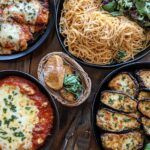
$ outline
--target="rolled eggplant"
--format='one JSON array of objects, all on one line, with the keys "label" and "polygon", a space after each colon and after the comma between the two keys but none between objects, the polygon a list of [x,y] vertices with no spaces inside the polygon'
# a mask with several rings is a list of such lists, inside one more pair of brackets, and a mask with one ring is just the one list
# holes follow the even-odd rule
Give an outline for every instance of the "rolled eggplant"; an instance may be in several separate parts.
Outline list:
[{"label": "rolled eggplant", "polygon": [[145,116],[150,118],[150,100],[142,100],[138,102],[138,110]]},{"label": "rolled eggplant", "polygon": [[138,100],[150,99],[150,92],[148,91],[140,91],[138,95]]},{"label": "rolled eggplant", "polygon": [[100,100],[101,102],[109,107],[114,109],[117,110],[129,113],[133,113],[137,111],[137,104],[136,100],[125,94],[113,91],[106,91],[102,92]]},{"label": "rolled eggplant", "polygon": [[108,131],[114,132],[118,132],[127,131],[140,128],[140,124],[137,120],[137,119],[122,113],[119,113],[111,110],[109,109],[103,108],[99,110],[96,117],[96,122],[97,126],[103,130]]},{"label": "rolled eggplant", "polygon": [[147,117],[142,117],[141,121],[142,119],[142,123],[145,133],[150,136],[150,119],[146,118]]},{"label": "rolled eggplant", "polygon": [[146,89],[150,90],[150,70],[139,70],[136,74],[138,77],[138,79],[140,83],[141,87],[145,88]]},{"label": "rolled eggplant", "polygon": [[110,86],[108,87],[114,90],[122,92],[133,97],[135,97],[137,95],[138,91],[138,87],[139,87],[137,82],[136,80],[130,73],[126,72],[123,72],[121,73],[116,76],[110,81],[108,86]]},{"label": "rolled eggplant", "polygon": [[143,139],[143,134],[141,132],[137,131],[135,131],[131,132],[122,134],[106,133],[101,136],[102,146],[103,144],[104,149],[109,150],[137,150],[142,148],[143,147],[144,137]]}]

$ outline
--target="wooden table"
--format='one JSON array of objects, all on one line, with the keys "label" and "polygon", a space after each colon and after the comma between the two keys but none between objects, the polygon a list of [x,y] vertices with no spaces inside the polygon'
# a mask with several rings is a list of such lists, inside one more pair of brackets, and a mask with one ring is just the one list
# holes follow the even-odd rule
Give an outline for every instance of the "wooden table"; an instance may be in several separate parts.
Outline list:
[{"label": "wooden table", "polygon": [[[66,134],[78,111],[82,109],[81,121],[82,123],[86,123],[89,127],[91,132],[91,138],[90,143],[89,150],[97,150],[98,148],[93,135],[92,132],[90,117],[91,113],[91,108],[93,100],[94,94],[96,93],[100,83],[103,79],[112,69],[98,69],[92,68],[85,66],[82,65],[85,70],[89,75],[92,81],[92,89],[91,94],[87,101],[79,107],[75,108],[68,108],[63,106],[57,102],[56,103],[58,107],[60,115],[60,129],[55,139],[52,139],[55,141],[51,150],[61,150],[65,137]],[[46,55],[48,53],[55,51],[62,51],[62,49],[57,39],[55,30],[54,27],[49,37],[41,47],[33,53],[23,58],[17,60],[4,62],[0,62],[0,70],[5,70],[10,69],[23,71],[29,73],[34,76],[37,77],[37,70],[38,64],[42,57]],[[140,61],[150,61],[150,55],[149,55],[144,58]],[[70,143],[67,149],[72,150],[71,146],[72,146]],[[81,126],[77,126],[79,127],[77,128],[81,130]]]}]

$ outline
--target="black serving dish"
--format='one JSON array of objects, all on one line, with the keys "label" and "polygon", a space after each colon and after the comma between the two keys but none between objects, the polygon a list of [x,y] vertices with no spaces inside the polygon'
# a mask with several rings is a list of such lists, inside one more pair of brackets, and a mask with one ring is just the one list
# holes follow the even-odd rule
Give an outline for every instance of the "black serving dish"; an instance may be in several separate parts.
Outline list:
[{"label": "black serving dish", "polygon": [[53,139],[56,135],[59,129],[59,114],[58,109],[54,100],[51,96],[48,91],[37,79],[30,75],[26,73],[20,71],[10,70],[5,70],[7,71],[3,70],[5,71],[0,71],[0,79],[4,78],[8,76],[17,76],[22,77],[34,83],[47,98],[48,98],[51,105],[54,111],[54,123],[53,128],[50,135],[47,138],[44,144],[39,150],[47,150],[51,149],[51,146],[53,142]]},{"label": "black serving dish", "polygon": [[86,62],[78,58],[73,55],[68,51],[68,46],[67,48],[64,44],[64,38],[61,34],[59,30],[59,24],[61,15],[61,11],[63,8],[63,6],[64,0],[58,0],[58,2],[55,7],[56,7],[55,9],[56,13],[55,11],[56,14],[55,23],[57,36],[60,43],[64,51],[71,57],[75,60],[84,65],[96,68],[110,68],[123,66],[123,65],[131,63],[137,61],[141,59],[148,54],[150,50],[150,46],[135,56],[135,58],[126,62],[120,63],[111,64],[105,65],[93,64]]},{"label": "black serving dish", "polygon": [[52,1],[53,0],[48,0],[49,4],[49,8],[50,14],[48,23],[46,27],[46,29],[43,29],[45,30],[38,32],[40,33],[35,33],[37,34],[33,35],[35,39],[32,41],[28,43],[28,46],[26,50],[22,51],[21,51],[7,55],[0,55],[0,61],[12,60],[20,58],[25,56],[31,53],[40,47],[48,37],[48,36],[52,30],[54,22],[54,5]]},{"label": "black serving dish", "polygon": [[[94,135],[97,143],[100,149],[103,150],[101,141],[100,136],[100,135],[104,133],[103,132],[96,124],[96,115],[99,108],[104,107],[104,105],[100,102],[100,98],[102,91],[104,91],[108,89],[109,89],[108,86],[109,81],[119,73],[124,72],[130,72],[135,78],[136,76],[136,74],[135,74],[137,70],[144,69],[150,69],[150,62],[136,62],[138,63],[134,63],[128,64],[117,69],[108,74],[103,80],[100,84],[99,88],[96,94],[95,95],[92,107],[91,117],[91,121],[93,132]],[[150,143],[150,138],[148,136],[144,135],[145,137],[144,141],[145,139],[144,146],[147,142]]]}]

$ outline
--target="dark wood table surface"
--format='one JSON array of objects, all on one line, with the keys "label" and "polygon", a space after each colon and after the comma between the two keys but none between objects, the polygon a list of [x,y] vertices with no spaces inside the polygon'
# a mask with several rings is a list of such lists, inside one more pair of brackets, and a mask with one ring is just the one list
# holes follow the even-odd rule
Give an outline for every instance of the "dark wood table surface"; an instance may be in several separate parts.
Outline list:
[{"label": "dark wood table surface", "polygon": [[[53,138],[53,145],[51,149],[52,150],[61,150],[65,137],[66,134],[76,116],[78,112],[78,111],[82,110],[82,113],[80,118],[81,122],[81,123],[86,124],[88,128],[90,128],[91,135],[90,140],[90,142],[88,150],[97,150],[98,148],[97,143],[96,145],[95,139],[93,135],[92,130],[90,118],[91,114],[91,110],[94,94],[96,93],[100,83],[103,79],[112,69],[97,69],[81,65],[88,74],[92,81],[92,89],[91,94],[87,101],[80,106],[75,108],[68,108],[63,106],[57,102],[56,103],[58,107],[60,115],[60,128],[54,140]],[[33,53],[23,58],[16,60],[12,61],[0,62],[0,70],[5,70],[10,69],[22,71],[29,73],[37,78],[37,69],[39,62],[43,56],[44,56],[48,53],[55,51],[62,51],[61,45],[60,45],[56,35],[55,26],[48,38],[40,48]],[[72,150],[72,142],[74,139],[75,135],[79,132],[84,131],[84,129],[82,125],[78,125],[77,129],[74,136],[70,139],[67,150]],[[147,55],[146,57],[141,60],[142,61],[150,61],[150,55]]]}]

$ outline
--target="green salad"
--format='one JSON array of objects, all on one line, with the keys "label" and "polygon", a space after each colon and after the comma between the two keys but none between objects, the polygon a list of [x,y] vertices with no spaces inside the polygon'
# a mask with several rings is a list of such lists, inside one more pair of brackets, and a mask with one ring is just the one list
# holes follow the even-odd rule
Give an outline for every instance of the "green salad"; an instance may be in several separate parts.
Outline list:
[{"label": "green salad", "polygon": [[150,27],[150,0],[103,0],[102,3],[102,8],[107,11],[111,13],[114,16],[119,16],[124,15],[128,16],[139,23],[140,24],[145,27]]}]

